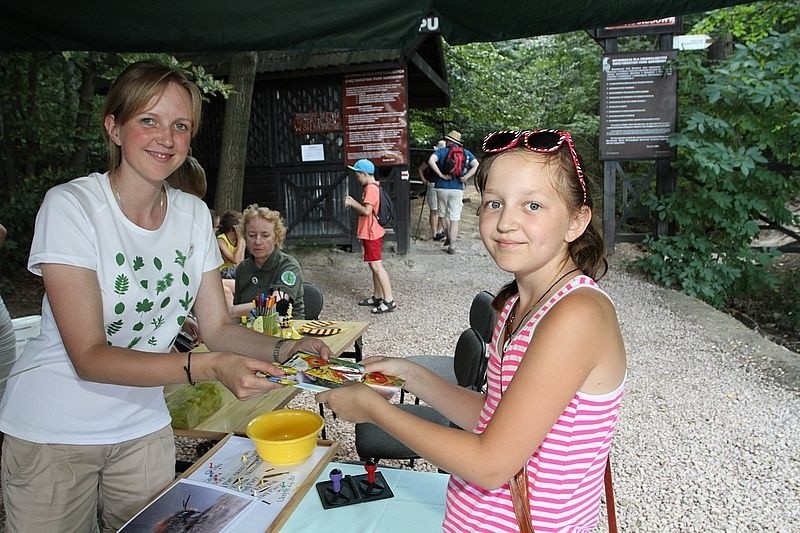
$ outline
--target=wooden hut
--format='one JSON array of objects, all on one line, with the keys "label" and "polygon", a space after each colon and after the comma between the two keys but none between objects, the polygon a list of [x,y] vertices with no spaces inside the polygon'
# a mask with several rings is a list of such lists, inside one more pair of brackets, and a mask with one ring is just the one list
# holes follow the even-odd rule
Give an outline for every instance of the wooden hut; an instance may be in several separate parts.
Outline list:
[{"label": "wooden hut", "polygon": [[[376,176],[392,195],[396,216],[387,228],[386,241],[394,242],[397,253],[407,253],[410,243],[410,180],[415,173],[408,147],[408,110],[448,106],[450,101],[440,36],[429,34],[421,37],[412,49],[259,52],[252,101],[242,202],[243,207],[255,203],[279,210],[283,215],[288,229],[287,241],[298,244],[315,243],[358,249],[360,245],[355,236],[356,216],[344,206],[344,196],[361,197],[361,187],[346,167],[364,156],[376,163]],[[209,184],[206,200],[212,206],[218,172],[225,103],[221,98],[209,102],[204,110],[203,126],[195,144],[194,154],[206,168]],[[211,58],[193,58],[213,71],[227,72],[227,67]]]}]

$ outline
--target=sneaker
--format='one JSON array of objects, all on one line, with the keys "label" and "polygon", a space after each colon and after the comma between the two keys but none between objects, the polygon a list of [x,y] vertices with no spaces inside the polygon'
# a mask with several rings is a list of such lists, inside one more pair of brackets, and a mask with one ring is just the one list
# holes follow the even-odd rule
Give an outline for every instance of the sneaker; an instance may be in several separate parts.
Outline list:
[{"label": "sneaker", "polygon": [[445,237],[443,244],[443,246],[450,246],[451,242],[449,237]]},{"label": "sneaker", "polygon": [[434,235],[433,238],[434,241],[440,241],[444,239],[445,237],[445,233],[443,232],[439,232]]},{"label": "sneaker", "polygon": [[378,298],[373,295],[366,299],[359,301],[358,304],[360,306],[368,306],[372,307],[379,306],[383,302],[382,298]]},{"label": "sneaker", "polygon": [[447,251],[448,254],[452,255],[456,253],[454,247],[452,246],[448,246],[446,251]]}]

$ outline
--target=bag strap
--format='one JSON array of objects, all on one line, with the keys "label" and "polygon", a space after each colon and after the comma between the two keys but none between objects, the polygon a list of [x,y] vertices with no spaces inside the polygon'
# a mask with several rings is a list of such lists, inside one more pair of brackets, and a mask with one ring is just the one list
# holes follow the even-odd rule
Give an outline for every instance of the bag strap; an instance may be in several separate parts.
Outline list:
[{"label": "bag strap", "polygon": [[[528,479],[525,465],[515,475],[510,482],[510,489],[515,515],[520,529],[520,533],[534,533],[532,525],[532,519],[530,511],[530,502],[528,492]],[[608,522],[608,529],[609,533],[617,533],[617,525],[611,468],[610,454],[605,465],[604,482]]]},{"label": "bag strap", "polygon": [[[370,228],[372,223],[378,221],[378,211],[380,207],[381,199],[381,186],[376,183],[369,183],[368,186],[370,185],[375,186],[378,190],[378,203],[375,207],[374,205],[372,215],[373,215],[370,220]],[[366,186],[364,191],[364,196],[366,196]]]},{"label": "bag strap", "polygon": [[612,480],[611,463],[610,454],[609,454],[604,475],[604,479],[606,502],[608,522],[608,527],[609,533],[617,533],[617,522],[616,518],[614,492]]},{"label": "bag strap", "polygon": [[532,519],[530,511],[530,504],[528,492],[528,482],[526,466],[523,466],[515,475],[510,482],[510,487],[513,507],[519,527],[520,533],[534,533],[532,525]]}]

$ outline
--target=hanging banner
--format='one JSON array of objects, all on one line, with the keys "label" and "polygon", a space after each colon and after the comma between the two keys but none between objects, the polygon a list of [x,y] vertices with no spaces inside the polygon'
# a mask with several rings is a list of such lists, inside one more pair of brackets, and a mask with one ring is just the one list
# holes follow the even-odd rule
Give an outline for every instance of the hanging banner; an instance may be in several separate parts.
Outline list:
[{"label": "hanging banner", "polygon": [[681,31],[682,27],[682,18],[673,16],[664,18],[630,23],[600,28],[595,29],[592,33],[597,38],[605,38],[634,35],[640,35],[664,33],[677,33]]},{"label": "hanging banner", "polygon": [[604,55],[602,59],[601,78],[601,103],[600,160],[623,160],[671,158],[672,151],[667,142],[669,135],[675,131],[677,116],[676,100],[677,82],[677,71],[672,67],[677,51],[654,51]]},{"label": "hanging banner", "polygon": [[407,164],[406,157],[408,146],[407,85],[405,68],[361,74],[347,75],[344,82],[343,102],[344,151],[346,165],[352,165],[356,160],[364,158],[369,159],[377,166],[389,166]]}]

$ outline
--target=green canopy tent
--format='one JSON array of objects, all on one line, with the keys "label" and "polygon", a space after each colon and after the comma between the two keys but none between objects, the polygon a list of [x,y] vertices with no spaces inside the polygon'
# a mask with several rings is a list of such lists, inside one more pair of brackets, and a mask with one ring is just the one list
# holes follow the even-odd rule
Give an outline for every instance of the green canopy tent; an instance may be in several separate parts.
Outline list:
[{"label": "green canopy tent", "polygon": [[189,52],[345,48],[404,48],[416,41],[423,18],[432,14],[438,16],[439,30],[449,44],[503,40],[579,30],[711,10],[753,1],[749,0],[528,0],[499,1],[413,0],[344,0],[329,2],[314,0],[175,0],[164,2],[151,0],[123,1],[74,0],[69,2],[55,2],[51,0],[6,0],[0,4],[0,52],[66,50]]}]

